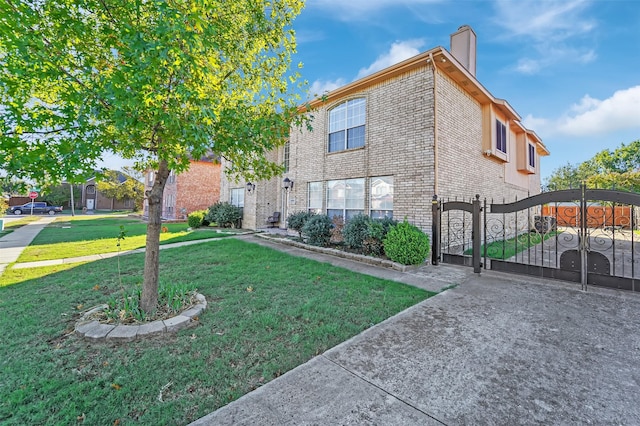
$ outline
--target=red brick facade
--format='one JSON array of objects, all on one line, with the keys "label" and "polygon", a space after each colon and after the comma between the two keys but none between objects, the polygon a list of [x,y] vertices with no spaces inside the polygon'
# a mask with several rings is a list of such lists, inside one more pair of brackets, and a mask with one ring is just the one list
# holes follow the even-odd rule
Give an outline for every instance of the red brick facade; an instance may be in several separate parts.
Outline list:
[{"label": "red brick facade", "polygon": [[[197,210],[204,210],[220,200],[220,178],[221,168],[220,163],[209,160],[191,161],[190,169],[178,175],[171,175],[166,184],[163,196],[163,210],[162,217],[166,219],[185,219],[188,214]],[[152,182],[147,171],[145,178],[145,190],[150,189]],[[148,208],[145,200],[145,215],[148,214]]]}]

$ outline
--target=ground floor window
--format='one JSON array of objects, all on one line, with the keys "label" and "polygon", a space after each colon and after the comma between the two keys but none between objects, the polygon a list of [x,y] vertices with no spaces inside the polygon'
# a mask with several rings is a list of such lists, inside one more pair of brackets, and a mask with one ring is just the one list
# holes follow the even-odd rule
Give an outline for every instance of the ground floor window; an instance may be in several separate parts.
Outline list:
[{"label": "ground floor window", "polygon": [[240,208],[244,207],[244,188],[237,188],[235,189],[231,189],[230,198],[230,204]]},{"label": "ground floor window", "polygon": [[393,176],[384,176],[382,177],[374,177],[370,179],[370,216],[375,219],[380,219],[384,217],[393,218],[393,195],[394,183]]},{"label": "ground floor window", "polygon": [[359,179],[333,180],[327,182],[327,215],[332,218],[336,216],[342,217],[346,221],[358,214],[364,213],[364,197],[365,191],[364,189],[365,181],[364,177]]},{"label": "ground floor window", "polygon": [[308,185],[308,212],[318,214],[322,213],[323,195],[323,182],[310,182]]}]

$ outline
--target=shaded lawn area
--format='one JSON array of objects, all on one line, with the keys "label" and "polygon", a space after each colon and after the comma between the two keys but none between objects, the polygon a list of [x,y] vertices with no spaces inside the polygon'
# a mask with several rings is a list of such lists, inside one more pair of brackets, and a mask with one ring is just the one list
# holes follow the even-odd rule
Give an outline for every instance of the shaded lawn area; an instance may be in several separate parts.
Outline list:
[{"label": "shaded lawn area", "polygon": [[[540,234],[536,232],[529,232],[521,234],[516,237],[504,240],[493,241],[486,246],[486,254],[488,258],[503,260],[508,259],[519,253],[539,244],[544,240],[545,241],[560,234],[563,231],[552,231],[545,234]],[[466,255],[473,255],[473,249],[468,249],[463,253]],[[481,245],[481,256],[484,256],[485,250],[485,245]]]},{"label": "shaded lawn area", "polygon": [[[128,217],[93,217],[81,216],[60,218],[43,229],[19,257],[18,262],[26,262],[59,259],[114,252],[118,252],[117,239],[120,233],[120,225],[124,226],[126,233],[125,238],[120,241],[120,250],[130,250],[145,247],[147,223],[139,219]],[[187,223],[168,223],[163,225],[168,231],[160,233],[160,244],[166,244],[171,243],[229,236],[225,233],[218,233],[215,228],[205,228],[189,231]]]},{"label": "shaded lawn area", "polygon": [[[82,311],[106,301],[109,295],[119,291],[116,258],[89,263],[23,270],[8,269],[0,279],[0,423],[4,425],[44,424],[77,424],[80,417],[84,424],[99,425],[126,424],[186,424],[230,402],[368,328],[433,295],[421,289],[352,272],[323,263],[296,257],[257,245],[233,239],[228,239],[161,251],[160,281],[170,283],[192,282],[208,300],[208,309],[201,315],[197,326],[170,335],[124,344],[87,342],[70,333]],[[141,284],[143,265],[143,254],[120,256],[123,283],[128,289]]]}]

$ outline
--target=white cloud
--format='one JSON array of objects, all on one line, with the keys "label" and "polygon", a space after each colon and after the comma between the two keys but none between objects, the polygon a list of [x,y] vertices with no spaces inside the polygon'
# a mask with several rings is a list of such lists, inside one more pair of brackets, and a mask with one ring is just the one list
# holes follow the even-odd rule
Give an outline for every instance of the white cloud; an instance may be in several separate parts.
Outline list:
[{"label": "white cloud", "polygon": [[594,61],[597,56],[596,52],[583,41],[596,29],[596,21],[583,15],[591,2],[590,0],[549,0],[545,1],[533,0],[522,0],[517,2],[509,0],[495,0],[496,15],[495,22],[504,29],[501,36],[509,43],[513,44],[515,40],[524,39],[523,44],[533,48],[533,56],[530,48],[527,57],[521,58],[514,67],[516,71],[526,74],[533,74],[560,61],[571,61],[582,64]]},{"label": "white cloud", "polygon": [[441,3],[444,0],[307,0],[307,7],[319,9],[329,12],[335,19],[344,20],[366,20],[371,14],[390,7],[403,6],[410,6]]},{"label": "white cloud", "polygon": [[497,15],[495,21],[510,32],[509,36],[523,36],[546,42],[556,42],[589,32],[595,28],[594,20],[583,17],[582,13],[591,2],[587,0],[575,0],[571,1],[561,0],[549,0],[545,1],[533,0],[496,0],[495,5]]},{"label": "white cloud", "polygon": [[317,80],[313,82],[309,89],[309,92],[312,97],[319,97],[326,93],[336,89],[346,84],[346,80],[342,78],[337,79],[332,81]]},{"label": "white cloud", "polygon": [[543,135],[558,135],[583,137],[587,136],[607,134],[622,130],[635,129],[640,129],[640,85],[617,91],[610,97],[604,100],[598,100],[586,94],[578,103],[571,106],[566,114],[556,120],[534,117],[530,115],[525,118],[524,123],[526,127],[530,128]]},{"label": "white cloud", "polygon": [[393,43],[388,52],[385,53],[379,56],[369,67],[360,69],[357,78],[363,77],[412,57],[420,53],[420,49],[424,46],[425,42],[423,39],[413,39],[394,43]]}]

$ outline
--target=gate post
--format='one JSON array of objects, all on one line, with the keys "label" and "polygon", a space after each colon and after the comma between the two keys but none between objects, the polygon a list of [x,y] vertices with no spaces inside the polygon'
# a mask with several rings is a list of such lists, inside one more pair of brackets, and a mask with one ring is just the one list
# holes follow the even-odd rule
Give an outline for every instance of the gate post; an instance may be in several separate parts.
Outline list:
[{"label": "gate post", "polygon": [[472,260],[474,273],[481,273],[481,246],[480,223],[480,214],[481,210],[480,201],[480,195],[476,193],[475,200],[471,203],[473,204],[472,221],[472,238],[473,256]]},{"label": "gate post", "polygon": [[440,219],[441,221],[439,202],[436,195],[434,195],[432,201],[432,265],[439,265],[440,253],[440,236],[441,228]]},{"label": "gate post", "polygon": [[587,278],[588,262],[589,240],[589,233],[587,227],[587,213],[586,190],[586,184],[582,181],[580,188],[581,188],[580,211],[580,222],[579,243],[579,247],[581,258],[581,266],[580,270],[581,278],[581,286],[583,291],[587,291]]}]

